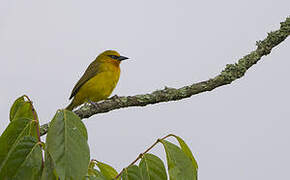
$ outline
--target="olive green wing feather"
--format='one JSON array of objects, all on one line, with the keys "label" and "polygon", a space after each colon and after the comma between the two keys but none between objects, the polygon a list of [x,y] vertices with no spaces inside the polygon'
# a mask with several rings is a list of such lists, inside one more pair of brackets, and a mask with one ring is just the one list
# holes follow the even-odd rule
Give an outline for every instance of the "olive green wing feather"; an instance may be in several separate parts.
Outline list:
[{"label": "olive green wing feather", "polygon": [[99,64],[96,60],[92,62],[88,67],[83,75],[74,87],[72,91],[71,95],[69,99],[73,98],[78,92],[83,85],[89,80],[95,76],[95,75],[99,73],[100,69],[99,67],[98,69],[99,65]]}]

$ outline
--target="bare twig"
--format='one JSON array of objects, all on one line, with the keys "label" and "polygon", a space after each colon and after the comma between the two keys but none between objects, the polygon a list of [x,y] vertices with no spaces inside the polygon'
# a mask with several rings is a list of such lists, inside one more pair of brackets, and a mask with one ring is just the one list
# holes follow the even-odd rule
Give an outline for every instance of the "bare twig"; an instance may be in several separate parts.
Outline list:
[{"label": "bare twig", "polygon": [[[81,119],[88,118],[96,114],[105,113],[117,109],[135,106],[145,106],[150,104],[154,104],[162,102],[175,101],[190,97],[203,92],[210,91],[218,87],[229,84],[235,80],[243,77],[247,70],[259,61],[261,57],[265,56],[269,54],[273,48],[285,40],[290,34],[290,16],[283,22],[282,22],[279,30],[268,33],[268,36],[264,40],[256,42],[257,48],[249,54],[238,60],[238,62],[234,64],[228,64],[224,70],[220,74],[215,77],[205,81],[200,82],[187,86],[182,87],[178,89],[172,88],[167,87],[161,90],[158,90],[151,93],[132,96],[120,96],[122,97],[115,96],[100,103],[98,103],[98,107],[95,107],[89,104],[86,104],[74,111]],[[41,125],[41,135],[46,134],[48,129],[48,124]]]}]

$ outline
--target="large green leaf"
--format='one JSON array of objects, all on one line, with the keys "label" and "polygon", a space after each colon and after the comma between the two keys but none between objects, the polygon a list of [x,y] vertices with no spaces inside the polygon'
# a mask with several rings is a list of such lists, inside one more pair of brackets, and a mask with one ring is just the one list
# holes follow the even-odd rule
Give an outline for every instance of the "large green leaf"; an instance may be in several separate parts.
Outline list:
[{"label": "large green leaf", "polygon": [[1,172],[0,173],[0,179],[4,179],[11,180],[9,179],[18,180],[39,180],[40,178],[42,166],[42,152],[40,147],[38,143],[37,144],[37,139],[31,136],[24,136],[19,142],[10,154],[9,158],[8,159],[4,165]]},{"label": "large green leaf", "polygon": [[128,168],[125,168],[122,174],[122,180],[143,180],[139,167],[135,165],[131,165],[133,166],[129,166]]},{"label": "large green leaf", "polygon": [[97,164],[96,164],[100,170],[101,174],[102,173],[106,180],[111,180],[115,178],[118,174],[118,173],[114,168],[107,164],[101,162],[97,162]]},{"label": "large green leaf", "polygon": [[25,101],[24,96],[22,96],[15,100],[15,101],[10,110],[10,121],[14,120],[18,118],[25,118],[34,119],[34,112],[36,116],[36,113],[33,109],[31,103],[29,101]]},{"label": "large green leaf", "polygon": [[82,179],[86,175],[88,168],[90,156],[89,153],[89,149],[87,141],[87,132],[85,126],[77,115],[70,111],[64,110],[59,110],[54,117],[50,124],[46,140],[46,144],[47,150],[53,160],[55,171],[58,176],[60,180],[73,179]]},{"label": "large green leaf", "polygon": [[144,154],[139,164],[139,166],[142,176],[144,180],[167,180],[167,175],[166,170],[164,164],[161,159],[156,156],[152,154],[146,153],[148,154]]},{"label": "large green leaf", "polygon": [[165,140],[161,140],[162,145],[163,144],[166,154],[168,167],[169,177],[170,175],[170,180],[195,180],[197,179],[197,175],[196,170],[192,163],[190,158],[177,146]]},{"label": "large green leaf", "polygon": [[178,136],[174,135],[173,135],[178,141],[180,145],[181,148],[186,155],[190,158],[192,162],[194,167],[195,167],[196,171],[198,169],[198,165],[197,162],[194,157],[190,149],[183,139]]},{"label": "large green leaf", "polygon": [[8,159],[11,155],[11,153],[18,143],[23,136],[30,135],[36,137],[36,128],[35,124],[36,122],[31,119],[23,118],[19,118],[17,119],[10,122],[10,123],[3,133],[0,137],[0,172],[4,171],[3,170],[3,167],[6,163]]}]

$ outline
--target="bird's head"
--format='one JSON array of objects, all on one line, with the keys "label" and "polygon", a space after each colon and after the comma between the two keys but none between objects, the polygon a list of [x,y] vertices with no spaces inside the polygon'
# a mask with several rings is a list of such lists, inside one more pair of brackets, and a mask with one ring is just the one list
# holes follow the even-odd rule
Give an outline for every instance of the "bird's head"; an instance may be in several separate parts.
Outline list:
[{"label": "bird's head", "polygon": [[97,57],[97,60],[100,62],[107,63],[105,62],[110,63],[111,63],[119,65],[123,60],[129,59],[128,57],[122,56],[116,51],[112,50],[106,50]]}]

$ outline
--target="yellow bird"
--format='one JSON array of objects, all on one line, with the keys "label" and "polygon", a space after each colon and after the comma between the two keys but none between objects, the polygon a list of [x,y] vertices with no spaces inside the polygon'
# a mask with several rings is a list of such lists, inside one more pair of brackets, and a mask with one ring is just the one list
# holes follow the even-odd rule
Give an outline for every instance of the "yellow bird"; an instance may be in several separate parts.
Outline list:
[{"label": "yellow bird", "polygon": [[109,97],[116,86],[119,79],[120,73],[120,62],[129,58],[122,56],[117,52],[113,50],[107,50],[99,55],[88,67],[85,72],[81,78],[74,87],[72,91],[71,95],[69,99],[73,98],[72,102],[65,108],[68,110],[72,110],[82,104],[88,102],[94,105],[96,105],[92,102],[96,102],[107,99]]}]

